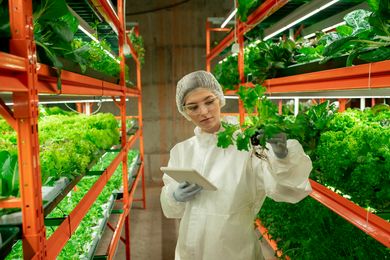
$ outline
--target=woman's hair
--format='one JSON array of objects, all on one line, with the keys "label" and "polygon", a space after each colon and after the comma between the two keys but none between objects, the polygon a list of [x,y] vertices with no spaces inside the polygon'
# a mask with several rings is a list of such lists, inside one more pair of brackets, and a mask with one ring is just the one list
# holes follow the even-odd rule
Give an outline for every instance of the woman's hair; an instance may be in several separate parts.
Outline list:
[{"label": "woman's hair", "polygon": [[203,88],[211,91],[220,101],[221,107],[225,105],[226,101],[223,93],[222,88],[218,82],[215,78],[210,72],[200,70],[188,74],[178,81],[176,91],[176,102],[178,110],[183,116],[190,120],[189,116],[185,112],[183,107],[184,105],[185,97],[192,91],[199,88]]}]

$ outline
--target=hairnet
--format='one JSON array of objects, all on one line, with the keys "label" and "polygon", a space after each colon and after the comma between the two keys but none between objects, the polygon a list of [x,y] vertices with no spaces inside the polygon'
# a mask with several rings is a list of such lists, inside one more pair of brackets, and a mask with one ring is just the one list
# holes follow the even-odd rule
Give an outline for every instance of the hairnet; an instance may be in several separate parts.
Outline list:
[{"label": "hairnet", "polygon": [[176,93],[176,101],[177,107],[180,113],[190,121],[190,118],[185,112],[183,107],[185,98],[188,93],[198,88],[204,88],[210,90],[220,101],[221,107],[225,106],[225,98],[222,89],[220,85],[213,75],[209,72],[200,70],[201,71],[196,71],[188,74],[183,77],[177,84]]}]

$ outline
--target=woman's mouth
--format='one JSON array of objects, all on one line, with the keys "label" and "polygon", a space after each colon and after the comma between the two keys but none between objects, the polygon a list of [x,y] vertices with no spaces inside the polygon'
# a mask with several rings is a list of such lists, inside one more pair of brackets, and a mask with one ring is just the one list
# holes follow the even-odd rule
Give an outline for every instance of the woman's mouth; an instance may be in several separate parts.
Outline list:
[{"label": "woman's mouth", "polygon": [[208,122],[213,118],[211,117],[209,118],[207,118],[200,121],[201,122],[203,123]]}]

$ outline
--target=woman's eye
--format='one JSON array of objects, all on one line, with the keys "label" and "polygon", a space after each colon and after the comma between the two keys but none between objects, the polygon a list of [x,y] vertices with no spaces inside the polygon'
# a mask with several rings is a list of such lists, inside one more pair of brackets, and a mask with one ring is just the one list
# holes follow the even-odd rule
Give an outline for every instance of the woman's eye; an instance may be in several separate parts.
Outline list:
[{"label": "woman's eye", "polygon": [[206,105],[210,105],[214,103],[215,99],[211,100],[205,102]]},{"label": "woman's eye", "polygon": [[191,111],[195,111],[198,107],[199,106],[191,106],[187,108]]}]

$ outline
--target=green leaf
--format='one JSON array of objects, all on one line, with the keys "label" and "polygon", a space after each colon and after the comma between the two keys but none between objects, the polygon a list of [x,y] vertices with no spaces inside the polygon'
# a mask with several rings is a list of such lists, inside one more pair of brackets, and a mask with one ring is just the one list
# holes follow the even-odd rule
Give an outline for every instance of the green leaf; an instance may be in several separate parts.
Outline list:
[{"label": "green leaf", "polygon": [[377,12],[379,9],[379,4],[380,0],[366,0],[366,1],[370,8],[373,12]]},{"label": "green leaf", "polygon": [[343,36],[348,36],[352,35],[353,32],[353,28],[347,25],[341,25],[336,28],[337,33],[338,33]]},{"label": "green leaf", "polygon": [[359,59],[371,62],[381,61],[382,60],[386,60],[390,59],[390,46],[386,46],[388,47],[381,47],[367,53],[360,54],[358,57]]},{"label": "green leaf", "polygon": [[11,155],[11,165],[12,175],[12,179],[10,187],[11,195],[13,196],[17,196],[19,191],[19,176],[18,163],[18,159],[17,155]]},{"label": "green leaf", "polygon": [[[34,19],[39,20],[50,20],[55,19],[61,17],[69,12],[68,8],[66,4],[65,0],[43,0],[39,2],[41,3],[36,3],[32,6],[36,7],[36,10],[34,10]],[[36,2],[38,1],[33,1]]]},{"label": "green leaf", "polygon": [[349,37],[342,38],[333,42],[324,49],[323,55],[326,56],[332,56],[336,54],[340,51],[346,48],[351,42],[351,41],[355,39],[355,37],[353,36],[347,36]]},{"label": "green leaf", "polygon": [[377,35],[390,36],[390,26],[389,22],[386,22],[386,21],[381,15],[377,13],[373,13],[369,18],[369,22],[374,31]]},{"label": "green leaf", "polygon": [[353,11],[349,13],[344,17],[344,21],[353,29],[353,34],[355,34],[363,30],[370,30],[371,28],[370,23],[369,25],[368,19],[371,14],[371,12],[362,9],[358,9]]},{"label": "green leaf", "polygon": [[236,131],[240,129],[239,125],[236,125],[224,122],[221,122],[224,129],[223,131],[218,132],[217,137],[218,137],[217,146],[222,148],[226,148],[233,144],[234,144],[234,139],[233,135]]},{"label": "green leaf", "polygon": [[9,153],[8,152],[8,156],[6,157],[4,162],[1,168],[2,176],[3,180],[2,191],[2,196],[10,196],[12,192],[12,188],[13,172],[13,167],[12,163],[13,163],[12,159]]},{"label": "green leaf", "polygon": [[248,136],[242,133],[238,133],[236,141],[236,145],[238,150],[242,150],[249,151],[249,142],[250,136]]},{"label": "green leaf", "polygon": [[354,52],[351,52],[347,59],[346,66],[352,66],[353,64],[353,60],[358,56],[358,52],[356,51],[352,51]]}]

